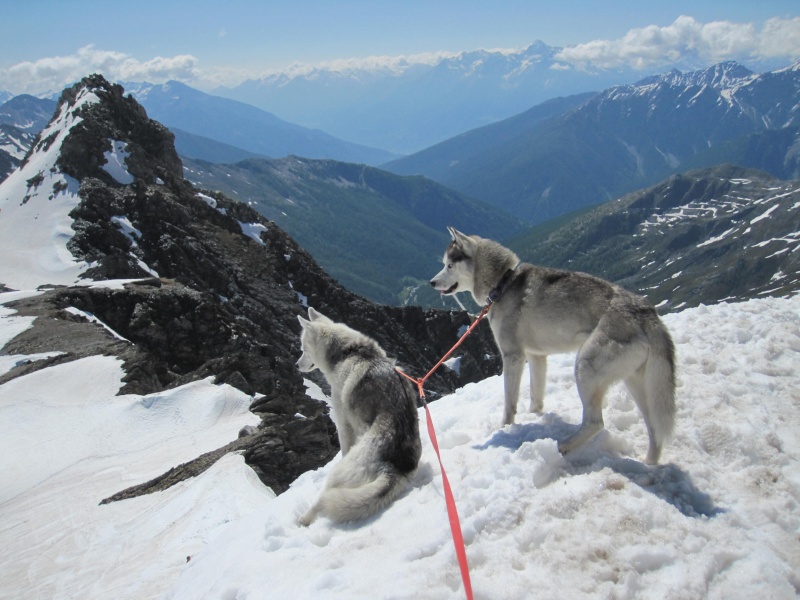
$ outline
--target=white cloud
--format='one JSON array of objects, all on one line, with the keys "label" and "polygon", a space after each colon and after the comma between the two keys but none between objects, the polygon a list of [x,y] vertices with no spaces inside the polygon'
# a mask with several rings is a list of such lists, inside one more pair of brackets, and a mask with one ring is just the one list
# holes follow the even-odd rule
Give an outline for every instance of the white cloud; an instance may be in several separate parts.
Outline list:
[{"label": "white cloud", "polygon": [[[0,69],[0,90],[6,90],[16,94],[26,93],[39,94],[49,91],[57,92],[92,73],[100,73],[111,81],[146,81],[152,83],[160,83],[173,79],[192,84],[201,89],[212,89],[218,86],[234,86],[248,79],[280,74],[292,77],[312,74],[322,70],[341,72],[364,70],[388,73],[392,72],[399,73],[417,64],[435,64],[445,58],[457,55],[451,52],[441,52],[418,54],[406,56],[372,56],[364,58],[337,59],[315,64],[294,63],[279,71],[257,72],[236,67],[214,67],[201,69],[197,58],[191,55],[180,55],[172,57],[158,57],[143,62],[125,53],[98,49],[93,45],[87,45],[71,55],[45,58],[19,63],[6,69]],[[223,28],[218,35],[224,37],[228,34]]]},{"label": "white cloud", "polygon": [[276,75],[280,74],[291,77],[309,75],[319,71],[347,72],[363,70],[373,72],[401,73],[415,65],[435,65],[447,58],[455,57],[460,53],[440,51],[410,55],[390,56],[380,55],[356,58],[336,59],[313,64],[295,63],[279,70],[263,74],[262,76]]},{"label": "white cloud", "polygon": [[603,68],[630,67],[641,69],[670,64],[682,60],[698,60],[704,62],[719,62],[725,60],[757,60],[775,58],[786,58],[792,60],[800,58],[800,17],[788,19],[775,18],[768,20],[759,31],[753,23],[735,23],[728,21],[717,21],[703,24],[688,16],[682,16],[666,27],[651,26],[630,30],[624,37],[614,40],[598,40],[563,49],[555,58],[581,69],[590,67]]},{"label": "white cloud", "polygon": [[196,58],[190,55],[180,55],[172,57],[158,57],[142,62],[124,53],[97,49],[92,45],[87,45],[71,55],[53,57],[19,63],[8,68],[0,70],[0,88],[16,94],[23,93],[40,93],[46,90],[58,91],[92,73],[100,73],[112,81],[145,81],[159,83],[170,79],[185,80],[194,79],[198,74]]}]

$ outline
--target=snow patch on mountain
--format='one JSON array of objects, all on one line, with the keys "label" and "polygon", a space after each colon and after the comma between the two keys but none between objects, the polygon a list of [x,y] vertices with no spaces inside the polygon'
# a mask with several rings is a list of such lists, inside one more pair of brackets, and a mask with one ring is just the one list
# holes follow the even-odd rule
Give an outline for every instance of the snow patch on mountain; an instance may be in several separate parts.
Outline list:
[{"label": "snow patch on mountain", "polygon": [[103,154],[107,162],[101,167],[119,183],[125,185],[133,183],[135,178],[127,171],[126,160],[130,154],[127,150],[127,143],[114,140],[110,140],[112,147],[111,151],[107,151]]}]

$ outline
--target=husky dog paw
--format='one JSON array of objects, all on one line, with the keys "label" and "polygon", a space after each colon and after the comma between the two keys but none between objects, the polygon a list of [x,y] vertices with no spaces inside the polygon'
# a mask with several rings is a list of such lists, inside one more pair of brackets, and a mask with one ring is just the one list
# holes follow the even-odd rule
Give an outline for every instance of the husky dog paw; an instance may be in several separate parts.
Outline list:
[{"label": "husky dog paw", "polygon": [[299,510],[296,520],[297,525],[303,527],[307,527],[315,521],[320,511],[320,508],[318,504],[313,505],[310,509],[307,509],[307,503],[304,507],[301,503],[300,511],[301,509],[302,513],[301,515]]},{"label": "husky dog paw", "polygon": [[300,516],[297,520],[297,525],[303,527],[307,527],[315,520],[316,516],[309,513],[305,513],[307,514]]}]

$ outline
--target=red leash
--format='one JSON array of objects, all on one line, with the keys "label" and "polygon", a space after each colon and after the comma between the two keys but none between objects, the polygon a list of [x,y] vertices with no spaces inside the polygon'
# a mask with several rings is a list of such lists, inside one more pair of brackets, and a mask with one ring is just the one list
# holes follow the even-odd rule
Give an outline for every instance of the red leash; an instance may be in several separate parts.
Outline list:
[{"label": "red leash", "polygon": [[448,479],[442,462],[435,431],[423,388],[425,381],[450,357],[488,312],[491,305],[489,301],[478,317],[445,356],[422,378],[414,378],[397,368],[399,373],[417,385],[418,390],[425,409],[429,436],[437,456],[440,466],[447,510],[452,535],[467,600],[473,600],[473,595],[465,546],[456,505]]}]

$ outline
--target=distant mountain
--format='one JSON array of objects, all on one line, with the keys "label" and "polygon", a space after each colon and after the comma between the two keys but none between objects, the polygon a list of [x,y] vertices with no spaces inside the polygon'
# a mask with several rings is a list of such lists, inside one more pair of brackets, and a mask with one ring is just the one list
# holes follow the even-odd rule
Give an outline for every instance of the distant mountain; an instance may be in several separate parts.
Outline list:
[{"label": "distant mountain", "polygon": [[57,103],[51,100],[39,98],[24,94],[9,99],[0,106],[0,124],[12,125],[22,130],[37,133],[45,127],[53,116]]},{"label": "distant mountain", "polygon": [[425,64],[408,60],[389,60],[370,66],[355,67],[336,65],[276,74],[260,79],[247,81],[231,89],[218,88],[216,94],[245,102],[272,112],[290,121],[321,129],[339,137],[405,154],[416,152],[466,131],[510,117],[551,98],[599,90],[617,84],[631,82],[642,76],[629,71],[598,71],[588,72],[565,68],[556,58],[559,49],[537,41],[524,48],[512,51],[478,50],[447,57]]},{"label": "distant mountain", "polygon": [[[20,95],[6,100],[0,106],[0,181],[6,178],[10,172],[18,166],[38,133],[50,121],[56,106],[56,102],[27,95]],[[0,102],[3,97],[0,92]]]},{"label": "distant mountain", "polygon": [[4,124],[0,124],[0,181],[4,180],[20,163],[36,137],[36,133],[30,133],[12,125]]},{"label": "distant mountain", "polygon": [[[518,115],[487,126],[471,130],[412,155],[385,164],[381,167],[402,175],[422,174],[436,181],[447,181],[463,165],[480,164],[487,159],[487,149],[494,149],[498,152],[503,152],[502,148],[517,142],[520,138],[538,130],[542,123],[577,107],[596,95],[594,92],[561,98],[555,98],[544,102]],[[518,157],[521,162],[525,157]]]},{"label": "distant mountain", "polygon": [[[20,162],[32,144],[36,136],[49,122],[57,103],[52,100],[23,95],[14,97],[0,107],[0,182],[4,179]],[[250,158],[266,158],[262,155],[176,128],[172,128],[175,138],[175,146],[181,156],[213,162],[233,163]]]},{"label": "distant mountain", "polygon": [[[731,61],[702,71],[683,74],[675,70],[628,85],[613,87],[586,100],[583,104],[550,119],[521,122],[517,132],[504,121],[442,144],[384,166],[399,174],[419,173],[428,176],[467,195],[487,201],[533,223],[539,223],[654,183],[674,172],[681,172],[695,155],[735,142],[738,149],[746,137],[797,125],[800,114],[800,65],[760,75],[754,73]],[[774,139],[789,153],[783,158],[791,163],[798,150],[792,139]],[[729,156],[719,151],[713,159],[719,163],[734,160],[738,151]],[[471,147],[463,147],[472,139],[480,140]]]},{"label": "distant mountain", "polygon": [[266,157],[216,140],[193,134],[173,126],[171,130],[175,136],[175,147],[180,156],[192,159],[202,160],[214,163],[233,163],[252,158],[268,158]]},{"label": "distant mountain", "polygon": [[765,171],[781,179],[800,179],[800,126],[786,126],[780,129],[772,129],[748,135],[708,148],[685,160],[681,166],[687,170],[710,167],[726,162]]},{"label": "distant mountain", "polygon": [[784,297],[800,293],[800,180],[780,181],[762,172],[728,165],[673,176],[652,187],[635,192],[558,225],[551,222],[508,242],[525,260],[539,264],[588,272],[617,282],[629,289],[644,294],[664,312],[700,305],[770,296]]},{"label": "distant mountain", "polygon": [[13,97],[13,96],[14,95],[9,92],[0,90],[0,104],[1,104],[7,101]]},{"label": "distant mountain", "polygon": [[[160,85],[141,83],[125,83],[125,89],[146,109],[149,116],[169,127],[214,140],[259,155],[275,158],[296,155],[312,158],[325,158],[369,164],[380,164],[397,156],[389,152],[345,141],[319,130],[310,129],[289,123],[259,108],[225,98],[207,94],[175,81]],[[214,162],[223,162],[223,155]]]},{"label": "distant mountain", "polygon": [[278,160],[250,160],[228,165],[184,160],[185,176],[197,187],[220,191],[245,203],[284,229],[312,254],[327,271],[349,289],[376,301],[392,304],[408,302],[443,305],[428,284],[448,241],[447,226],[468,228],[489,237],[503,239],[521,231],[523,223],[495,208],[467,198],[423,177],[403,177],[374,168],[350,163],[290,157]]}]

